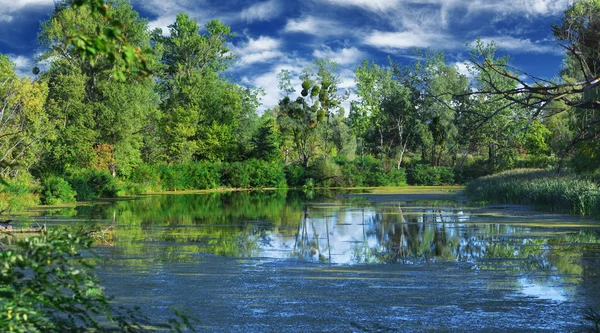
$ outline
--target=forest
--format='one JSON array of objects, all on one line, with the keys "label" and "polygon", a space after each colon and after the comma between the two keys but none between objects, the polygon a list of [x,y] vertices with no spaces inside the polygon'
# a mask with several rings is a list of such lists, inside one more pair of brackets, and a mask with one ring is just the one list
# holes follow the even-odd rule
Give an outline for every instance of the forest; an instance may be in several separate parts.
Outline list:
[{"label": "forest", "polygon": [[349,110],[343,109],[350,92],[340,88],[339,65],[328,59],[317,59],[300,73],[282,70],[279,77],[280,102],[261,113],[261,87],[245,87],[226,74],[239,58],[229,48],[234,32],[217,19],[201,26],[186,14],[179,14],[167,32],[151,29],[126,0],[111,0],[99,7],[78,5],[79,1],[58,2],[50,18],[42,24],[38,42],[44,51],[39,57],[40,68],[33,68],[31,77],[19,78],[7,56],[0,55],[0,94],[2,101],[0,120],[0,174],[3,180],[1,209],[14,210],[39,203],[52,204],[169,190],[211,189],[215,188],[338,187],[466,184],[475,178],[517,168],[550,169],[594,182],[599,163],[597,93],[599,60],[597,42],[600,5],[597,1],[580,1],[564,12],[561,24],[549,27],[566,54],[562,68],[556,68],[556,78],[539,78],[512,67],[509,56],[500,54],[495,44],[478,43],[471,46],[470,77],[465,76],[447,61],[443,52],[432,50],[415,50],[415,61],[406,66],[390,60],[384,65],[366,59],[354,69],[357,100],[351,100]]}]

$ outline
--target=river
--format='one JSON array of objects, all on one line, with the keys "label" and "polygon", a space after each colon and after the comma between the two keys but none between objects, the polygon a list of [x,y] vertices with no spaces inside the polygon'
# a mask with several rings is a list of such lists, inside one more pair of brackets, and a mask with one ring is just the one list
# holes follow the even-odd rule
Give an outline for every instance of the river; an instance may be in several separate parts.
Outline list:
[{"label": "river", "polygon": [[115,200],[68,208],[39,208],[35,213],[34,222],[48,224],[97,224],[103,232],[98,237],[98,275],[117,303],[128,306],[139,305],[143,313],[158,321],[172,316],[171,307],[187,310],[200,330],[223,332],[277,332],[518,331],[573,331],[582,329],[583,310],[590,307],[600,310],[600,223],[573,217],[535,212],[520,206],[495,205],[482,207],[469,204],[451,188],[405,188],[401,189],[311,192],[287,191],[225,192],[153,195]]}]

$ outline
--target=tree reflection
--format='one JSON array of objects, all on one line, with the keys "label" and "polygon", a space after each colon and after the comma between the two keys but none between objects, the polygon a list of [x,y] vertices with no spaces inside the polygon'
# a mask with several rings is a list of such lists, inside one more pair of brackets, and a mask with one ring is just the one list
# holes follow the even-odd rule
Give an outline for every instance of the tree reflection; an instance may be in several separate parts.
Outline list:
[{"label": "tree reflection", "polygon": [[263,191],[149,196],[133,200],[124,200],[76,208],[76,219],[91,219],[110,226],[112,253],[140,259],[137,263],[143,265],[144,258],[174,261],[195,260],[190,254],[204,254],[235,257],[260,257],[287,258],[336,264],[386,263],[417,264],[432,262],[468,262],[480,269],[537,270],[556,270],[561,273],[580,276],[584,274],[583,261],[597,260],[600,240],[596,232],[565,233],[531,226],[481,218],[452,203],[371,204],[363,200],[341,200],[332,191],[325,196],[315,191],[313,200],[298,191]]}]

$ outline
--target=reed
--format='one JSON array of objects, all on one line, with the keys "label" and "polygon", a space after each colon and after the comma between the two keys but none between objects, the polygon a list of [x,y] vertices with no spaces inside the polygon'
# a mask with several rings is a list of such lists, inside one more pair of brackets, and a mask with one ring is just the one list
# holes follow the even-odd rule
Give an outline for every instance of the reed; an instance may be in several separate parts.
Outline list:
[{"label": "reed", "polygon": [[588,217],[600,218],[600,188],[597,183],[589,179],[576,175],[562,174],[558,175],[554,172],[540,169],[517,169],[479,178],[469,183],[465,190],[466,195],[472,200],[498,203],[530,205],[537,209],[553,212],[565,213]]}]

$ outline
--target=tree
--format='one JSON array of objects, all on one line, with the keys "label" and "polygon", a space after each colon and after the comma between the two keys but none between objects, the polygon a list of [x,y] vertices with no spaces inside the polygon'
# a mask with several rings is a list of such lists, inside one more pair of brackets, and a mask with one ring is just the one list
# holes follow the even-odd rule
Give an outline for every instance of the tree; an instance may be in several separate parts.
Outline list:
[{"label": "tree", "polygon": [[[92,34],[107,27],[111,23],[96,15],[85,6],[66,7],[59,4],[48,21],[44,22],[39,36],[40,43],[48,49],[40,58],[50,60],[50,69],[39,78],[47,83],[50,89],[47,107],[54,118],[62,120],[57,123],[56,131],[60,135],[55,139],[49,137],[45,160],[40,163],[41,168],[53,172],[62,172],[67,167],[92,167],[97,147],[106,144],[111,145],[116,163],[109,168],[113,175],[117,172],[127,175],[132,165],[140,162],[144,131],[156,112],[157,97],[154,91],[154,81],[150,78],[139,78],[131,77],[120,80],[114,80],[114,61],[108,53],[98,53],[93,57],[79,57],[78,49],[71,47],[69,37],[64,35],[64,28],[76,26],[82,34]],[[142,48],[150,48],[150,39],[146,20],[140,18],[127,1],[113,0],[106,2],[111,5],[110,16],[124,25],[121,32],[129,45],[136,45]],[[147,64],[156,63],[156,58],[148,58]]]},{"label": "tree", "polygon": [[184,14],[179,14],[175,22],[170,27],[170,36],[163,36],[160,30],[154,31],[153,36],[157,49],[162,50],[163,72],[159,79],[163,114],[160,127],[165,159],[171,163],[202,159],[217,161],[235,159],[240,151],[239,141],[248,142],[253,126],[248,126],[250,131],[241,130],[245,121],[254,122],[259,92],[238,86],[224,79],[220,73],[228,68],[235,58],[228,49],[227,42],[234,36],[229,27],[216,20],[210,22],[205,26],[206,34],[200,34],[197,22]]},{"label": "tree", "polygon": [[48,86],[40,82],[33,82],[28,79],[19,79],[14,71],[14,66],[5,55],[0,54],[0,176],[14,175],[18,171],[23,169],[27,170],[35,161],[36,156],[41,148],[43,138],[50,133],[52,125],[51,120],[43,107],[48,93]]},{"label": "tree", "polygon": [[263,118],[255,136],[252,139],[251,143],[253,148],[251,155],[255,158],[268,161],[278,161],[281,159],[280,144],[280,135],[279,131],[276,127],[276,120],[268,116]]},{"label": "tree", "polygon": [[[478,70],[484,73],[495,73],[499,76],[513,81],[517,84],[514,88],[506,89],[497,85],[495,81],[490,82],[488,91],[477,91],[475,94],[493,94],[504,98],[504,107],[520,105],[529,111],[527,126],[536,119],[543,119],[567,112],[572,112],[576,121],[572,125],[574,133],[570,143],[563,153],[564,157],[574,148],[588,152],[582,155],[599,156],[600,147],[595,144],[600,136],[600,103],[598,97],[598,88],[600,84],[600,49],[598,45],[600,33],[600,1],[596,0],[575,1],[564,13],[560,24],[553,25],[553,32],[558,44],[567,51],[562,77],[558,80],[547,80],[522,71],[513,71],[510,66],[499,65],[486,51],[486,46],[481,43],[476,45],[471,61]],[[599,163],[590,163],[591,166]]]},{"label": "tree", "polygon": [[[325,156],[329,155],[331,147],[329,143],[329,121],[332,111],[339,109],[343,97],[337,94],[338,77],[336,72],[337,66],[334,62],[327,60],[318,60],[303,70],[300,76],[302,83],[301,95],[294,100],[290,99],[289,95],[293,90],[290,85],[290,72],[282,71],[279,76],[280,80],[279,86],[285,96],[279,103],[279,112],[277,116],[277,122],[283,135],[289,137],[292,141],[297,154],[303,166],[307,168],[311,159],[317,155],[320,147]],[[324,135],[320,135],[320,129]]]},{"label": "tree", "polygon": [[408,75],[404,75],[406,83],[417,97],[416,108],[422,123],[419,128],[422,153],[423,160],[429,160],[432,166],[438,166],[442,164],[442,157],[446,154],[455,162],[458,149],[458,143],[457,138],[458,132],[456,120],[457,110],[461,110],[465,101],[461,98],[456,98],[467,91],[468,79],[457,71],[454,67],[446,64],[444,52],[427,51],[420,56],[426,61],[418,61],[412,70],[407,71]]}]

